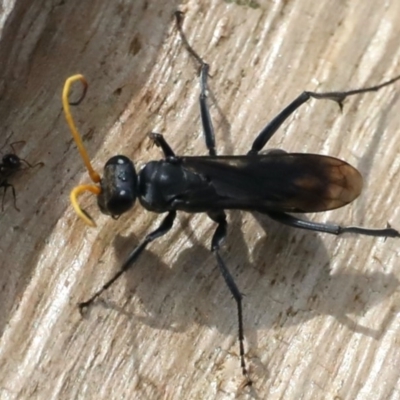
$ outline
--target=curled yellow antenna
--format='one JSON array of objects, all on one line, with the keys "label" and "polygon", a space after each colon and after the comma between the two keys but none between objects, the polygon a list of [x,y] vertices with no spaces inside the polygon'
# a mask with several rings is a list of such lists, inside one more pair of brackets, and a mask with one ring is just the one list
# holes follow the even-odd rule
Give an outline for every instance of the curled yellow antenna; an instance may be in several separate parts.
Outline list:
[{"label": "curled yellow antenna", "polygon": [[[79,74],[69,77],[65,82],[62,94],[62,101],[64,113],[72,135],[77,145],[78,149],[91,178],[94,183],[99,183],[101,179],[100,175],[94,170],[92,166],[88,155],[84,146],[80,135],[75,125],[70,109],[70,105],[76,105],[80,103],[85,96],[87,89],[88,85],[86,80],[83,75]],[[83,84],[84,89],[83,93],[81,97],[78,101],[74,102],[69,102],[69,96],[71,85],[78,80]]]},{"label": "curled yellow antenna", "polygon": [[94,227],[97,226],[95,222],[89,214],[80,207],[77,198],[81,193],[88,191],[94,194],[99,195],[101,190],[99,186],[91,185],[81,185],[77,186],[71,191],[70,196],[70,200],[75,211],[82,220],[87,224]]},{"label": "curled yellow antenna", "polygon": [[[100,183],[101,179],[100,175],[92,167],[90,160],[79,133],[75,125],[70,109],[70,105],[78,105],[85,97],[88,85],[83,75],[78,74],[70,77],[65,82],[62,94],[62,101],[64,113],[72,135],[76,143],[81,156],[91,178],[94,183]],[[88,191],[96,195],[101,194],[101,189],[98,185],[78,185],[70,192],[70,200],[75,211],[80,218],[87,224],[91,226],[96,226],[95,222],[90,215],[79,206],[77,197],[82,193]],[[78,80],[83,84],[83,92],[80,98],[75,102],[69,102],[69,96],[71,85]]]}]

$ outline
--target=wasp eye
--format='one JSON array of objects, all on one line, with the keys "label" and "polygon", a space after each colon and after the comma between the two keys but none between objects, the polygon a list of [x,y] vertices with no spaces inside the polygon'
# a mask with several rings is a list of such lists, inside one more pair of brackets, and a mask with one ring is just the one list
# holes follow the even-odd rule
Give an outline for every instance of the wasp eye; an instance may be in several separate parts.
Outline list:
[{"label": "wasp eye", "polygon": [[100,209],[104,214],[111,215],[115,217],[119,216],[132,208],[135,202],[137,195],[137,175],[132,162],[129,158],[119,155],[109,159],[105,165],[103,177],[101,181],[101,192],[98,198],[98,204]]}]

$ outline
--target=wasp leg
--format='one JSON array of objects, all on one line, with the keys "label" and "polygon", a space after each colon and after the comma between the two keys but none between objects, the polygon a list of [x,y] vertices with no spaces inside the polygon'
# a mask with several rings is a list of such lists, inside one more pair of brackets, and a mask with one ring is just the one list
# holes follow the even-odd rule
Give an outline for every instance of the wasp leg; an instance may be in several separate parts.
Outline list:
[{"label": "wasp leg", "polygon": [[204,135],[207,148],[210,156],[216,156],[215,143],[215,137],[214,130],[207,100],[207,81],[208,77],[209,65],[204,62],[201,67],[200,79],[200,83],[201,91],[199,98],[201,118],[203,130]]},{"label": "wasp leg", "polygon": [[145,238],[130,254],[119,270],[119,271],[115,273],[113,277],[106,282],[99,290],[90,297],[87,301],[79,303],[79,308],[82,314],[84,309],[88,307],[123,274],[132,267],[142,253],[145,249],[147,245],[156,239],[164,235],[172,228],[174,220],[176,216],[176,211],[170,211],[164,219],[158,228],[146,236]]},{"label": "wasp leg", "polygon": [[175,157],[175,153],[174,152],[165,139],[162,134],[151,132],[149,136],[154,142],[157,146],[161,148],[165,156],[165,158],[171,157]]},{"label": "wasp leg", "polygon": [[267,215],[271,218],[283,224],[293,227],[308,230],[336,235],[340,235],[344,233],[352,233],[369,236],[382,237],[400,237],[400,233],[396,230],[390,227],[382,229],[374,229],[349,226],[342,226],[334,224],[328,224],[306,221],[288,214],[281,212],[259,211]]},{"label": "wasp leg", "polygon": [[287,118],[303,104],[307,102],[310,98],[319,99],[328,99],[337,102],[340,108],[342,109],[343,101],[349,96],[377,91],[382,88],[391,84],[400,79],[400,74],[399,76],[375,86],[354,90],[339,92],[328,92],[320,93],[305,91],[301,94],[291,103],[285,108],[263,128],[261,132],[257,136],[252,145],[252,147],[248,154],[257,154],[266,144]]},{"label": "wasp leg", "polygon": [[211,156],[216,155],[215,144],[215,137],[214,130],[207,101],[207,97],[208,86],[207,82],[208,78],[209,67],[191,46],[188,41],[182,29],[183,13],[178,11],[175,14],[177,26],[184,46],[190,54],[200,65],[200,90],[201,90],[199,98],[201,119],[206,146]]},{"label": "wasp leg", "polygon": [[215,254],[219,269],[237,305],[238,319],[238,330],[240,354],[240,359],[242,371],[247,380],[246,386],[251,385],[251,381],[248,375],[245,361],[244,340],[243,318],[242,305],[242,296],[234,280],[225,263],[219,253],[220,246],[226,238],[227,230],[226,214],[223,212],[207,212],[208,216],[215,222],[219,224],[212,238],[211,251]]}]

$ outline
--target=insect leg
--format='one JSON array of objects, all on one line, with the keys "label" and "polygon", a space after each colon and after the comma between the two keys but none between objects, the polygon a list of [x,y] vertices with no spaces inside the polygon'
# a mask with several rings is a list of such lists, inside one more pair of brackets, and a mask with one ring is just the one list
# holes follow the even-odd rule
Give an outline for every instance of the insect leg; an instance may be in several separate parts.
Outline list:
[{"label": "insect leg", "polygon": [[400,233],[389,226],[383,229],[373,229],[358,227],[346,226],[342,226],[334,224],[328,224],[306,221],[288,214],[281,212],[260,211],[271,218],[279,222],[292,227],[308,230],[336,235],[340,235],[344,233],[354,233],[362,235],[380,237],[400,237]]},{"label": "insect leg", "polygon": [[318,99],[328,99],[336,102],[342,110],[343,102],[348,96],[370,92],[375,92],[382,88],[391,84],[400,79],[400,74],[399,76],[375,86],[354,90],[339,92],[330,92],[318,93],[305,91],[301,94],[291,103],[285,108],[263,128],[254,141],[251,149],[248,154],[257,154],[265,145],[288,117],[303,104],[311,98]]},{"label": "insect leg", "polygon": [[200,109],[203,131],[207,148],[210,156],[216,156],[215,143],[215,137],[214,130],[210,114],[209,107],[207,103],[207,81],[209,68],[209,64],[203,63],[201,67],[200,78],[200,82],[201,92],[199,97]]},{"label": "insect leg", "polygon": [[184,33],[182,28],[183,16],[182,12],[177,11],[175,14],[177,26],[179,32],[184,46],[190,54],[200,65],[200,90],[201,90],[199,98],[201,119],[206,146],[211,156],[216,155],[215,144],[215,137],[214,130],[208,104],[207,103],[207,97],[208,86],[207,82],[208,78],[209,66],[190,45]]},{"label": "insect leg", "polygon": [[106,290],[124,273],[134,264],[145,249],[147,245],[156,239],[164,235],[172,228],[174,220],[176,216],[176,211],[170,211],[164,219],[158,228],[146,236],[145,238],[130,254],[119,270],[119,271],[115,273],[113,277],[106,282],[101,288],[90,297],[87,301],[79,303],[79,308],[82,314],[83,310],[91,305],[95,299],[96,299]]},{"label": "insect leg", "polygon": [[[1,148],[0,147],[0,152],[2,152],[2,151],[7,145],[10,139],[13,135],[14,132],[12,130],[10,134],[7,138],[5,142]],[[11,144],[11,148],[13,144],[14,144],[19,142],[15,142]],[[13,148],[14,154],[15,152]]]},{"label": "insect leg", "polygon": [[2,202],[2,206],[1,207],[3,213],[4,209],[4,202],[7,190],[10,187],[12,191],[14,203],[14,207],[19,213],[20,209],[17,207],[16,200],[16,194],[15,189],[13,185],[8,183],[9,182],[3,182],[0,186],[4,188],[3,193]]},{"label": "insect leg", "polygon": [[38,162],[34,164],[29,163],[27,160],[20,158],[20,161],[24,162],[30,170],[31,169],[39,166],[42,167],[45,165],[43,162]]},{"label": "insect leg", "polygon": [[175,153],[174,152],[165,139],[162,134],[151,132],[149,135],[150,139],[152,139],[157,146],[161,148],[166,158],[171,157],[175,157]]},{"label": "insect leg", "polygon": [[238,319],[238,330],[241,366],[243,375],[247,378],[248,382],[245,384],[250,386],[251,381],[248,375],[245,361],[244,340],[243,318],[242,305],[242,296],[234,280],[225,263],[219,253],[220,246],[226,238],[227,230],[226,213],[222,211],[220,212],[209,212],[207,213],[210,218],[218,224],[218,226],[212,238],[211,251],[215,254],[219,269],[237,305]]}]

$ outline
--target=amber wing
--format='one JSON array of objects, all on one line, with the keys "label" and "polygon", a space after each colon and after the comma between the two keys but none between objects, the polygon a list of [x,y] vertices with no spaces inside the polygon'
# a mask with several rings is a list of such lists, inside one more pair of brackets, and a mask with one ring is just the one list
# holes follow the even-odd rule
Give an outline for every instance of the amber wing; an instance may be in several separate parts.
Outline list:
[{"label": "amber wing", "polygon": [[256,210],[299,212],[316,212],[329,210],[341,207],[349,203],[359,196],[362,189],[362,177],[356,169],[344,161],[333,157],[312,154],[294,153],[274,153],[265,155],[247,156],[187,157],[180,158],[184,167],[206,178],[212,187],[212,196],[209,190],[204,198],[199,192],[195,198],[191,197],[190,201],[200,203],[205,202],[214,208],[229,209]]}]

